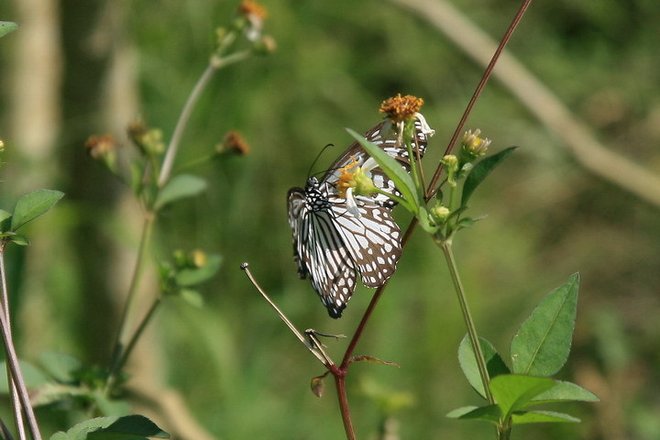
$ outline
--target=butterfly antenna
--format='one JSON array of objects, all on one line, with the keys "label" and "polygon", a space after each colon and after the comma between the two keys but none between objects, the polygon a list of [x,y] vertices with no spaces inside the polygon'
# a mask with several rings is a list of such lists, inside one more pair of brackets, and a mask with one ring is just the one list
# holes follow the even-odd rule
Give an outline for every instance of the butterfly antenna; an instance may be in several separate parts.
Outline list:
[{"label": "butterfly antenna", "polygon": [[308,171],[307,176],[308,180],[310,178],[312,174],[311,175],[312,170],[320,158],[327,148],[332,147],[334,147],[334,144],[330,143],[325,145],[317,155],[313,162],[312,163]]}]

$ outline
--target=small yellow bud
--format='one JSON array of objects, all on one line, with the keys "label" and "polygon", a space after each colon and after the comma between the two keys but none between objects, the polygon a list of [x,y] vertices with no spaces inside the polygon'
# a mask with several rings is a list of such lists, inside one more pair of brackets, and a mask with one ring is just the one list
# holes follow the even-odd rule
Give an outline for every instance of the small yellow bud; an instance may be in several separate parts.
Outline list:
[{"label": "small yellow bud", "polygon": [[441,161],[441,162],[446,168],[448,172],[454,172],[458,170],[458,158],[454,155],[445,155]]},{"label": "small yellow bud", "polygon": [[445,222],[451,213],[449,209],[445,206],[439,204],[430,209],[430,213],[433,220],[436,224],[441,224]]},{"label": "small yellow bud", "polygon": [[207,264],[208,258],[207,254],[202,250],[198,249],[194,250],[190,253],[190,260],[193,266],[197,268],[199,268],[203,267]]}]

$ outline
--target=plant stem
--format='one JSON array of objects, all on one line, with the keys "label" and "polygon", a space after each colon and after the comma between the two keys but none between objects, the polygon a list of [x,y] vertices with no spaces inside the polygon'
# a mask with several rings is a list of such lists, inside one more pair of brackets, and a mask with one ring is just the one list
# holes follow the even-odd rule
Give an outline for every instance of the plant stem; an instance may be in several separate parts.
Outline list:
[{"label": "plant stem", "polygon": [[458,271],[452,249],[451,238],[439,241],[437,241],[445,256],[450,273],[457,295],[469,337],[477,363],[478,368],[486,397],[490,404],[494,404],[495,402],[489,387],[490,380],[486,366],[485,360],[475,325],[471,315],[464,289]]},{"label": "plant stem", "polygon": [[135,332],[126,346],[117,362],[115,370],[118,372],[122,370],[134,348],[141,336],[157,310],[162,301],[162,299],[159,295],[154,301],[138,326]]},{"label": "plant stem", "polygon": [[215,73],[222,68],[245,59],[251,55],[251,51],[246,50],[241,52],[234,53],[224,57],[216,55],[212,56],[209,63],[193,88],[185,103],[176,125],[167,149],[158,180],[158,186],[162,188],[169,178],[171,173],[180,142],[193,110],[202,93],[209,83]]},{"label": "plant stem", "polygon": [[120,368],[120,361],[124,356],[125,351],[123,342],[128,319],[134,306],[135,298],[137,290],[142,273],[147,250],[155,219],[155,214],[147,211],[143,224],[138,252],[125,304],[119,324],[116,340],[114,345],[110,369],[105,386],[106,392],[110,392]]},{"label": "plant stem", "polygon": [[[11,404],[15,423],[18,434],[20,440],[27,440],[23,417],[21,409],[21,405],[14,379],[9,368],[8,367],[6,373],[9,387]],[[2,298],[1,301],[2,309],[0,313],[4,313],[7,324],[9,333],[12,334],[11,325],[10,310],[4,263],[4,251],[0,255],[0,274],[2,286],[1,293]]]},{"label": "plant stem", "polygon": [[331,370],[332,373],[335,379],[337,393],[342,419],[346,434],[347,440],[355,440],[356,437],[351,417],[346,390],[345,381],[345,371],[336,368]]},{"label": "plant stem", "polygon": [[[2,304],[3,309],[0,313],[0,325],[6,352],[7,364],[9,368],[8,377],[10,386],[16,390],[18,399],[20,402],[19,408],[14,408],[15,413],[20,413],[21,406],[26,416],[31,436],[33,440],[41,440],[41,436],[35,415],[30,402],[26,386],[19,365],[18,358],[16,354],[10,329],[8,301],[8,293],[6,281],[6,274],[4,262],[4,247],[6,243],[0,243],[0,269]],[[18,426],[19,420],[23,418],[19,415],[17,418],[17,428],[20,434],[22,430],[22,420]],[[25,436],[24,431],[21,435]]]}]

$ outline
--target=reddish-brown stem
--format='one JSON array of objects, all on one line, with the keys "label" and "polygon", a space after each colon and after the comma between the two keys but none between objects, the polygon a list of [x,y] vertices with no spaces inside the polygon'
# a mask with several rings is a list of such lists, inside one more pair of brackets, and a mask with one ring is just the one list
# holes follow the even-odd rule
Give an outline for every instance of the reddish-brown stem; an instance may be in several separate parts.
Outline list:
[{"label": "reddish-brown stem", "polygon": [[[447,146],[444,154],[446,155],[450,153],[459,137],[472,110],[483,89],[490,78],[497,61],[521,20],[525,12],[533,0],[523,0],[520,7],[506,31],[501,40],[482,76],[472,96],[465,109]],[[440,164],[436,169],[427,189],[426,197],[430,197],[434,192],[442,172],[442,165]]]},{"label": "reddish-brown stem", "polygon": [[355,440],[356,436],[352,422],[348,400],[346,390],[345,379],[346,371],[347,370],[335,367],[330,369],[335,381],[337,395],[339,403],[342,420],[345,430],[346,436],[348,440]]},{"label": "reddish-brown stem", "polygon": [[[447,146],[444,155],[449,154],[452,150],[476,102],[492,74],[493,69],[501,53],[508,42],[519,23],[532,0],[524,0],[501,40],[471,98],[467,105]],[[348,345],[339,369],[341,373],[341,381],[343,386],[349,365],[355,349],[373,312],[387,285],[387,282],[376,290],[351,340]],[[442,166],[440,163],[435,171],[426,191],[427,199],[431,197],[440,178],[442,173]],[[406,230],[402,239],[402,247],[404,247],[415,228],[417,221],[413,218]],[[339,381],[339,377],[333,371],[336,381]],[[340,406],[342,406],[341,397],[340,395]],[[339,382],[337,382],[338,390],[339,392]]]}]

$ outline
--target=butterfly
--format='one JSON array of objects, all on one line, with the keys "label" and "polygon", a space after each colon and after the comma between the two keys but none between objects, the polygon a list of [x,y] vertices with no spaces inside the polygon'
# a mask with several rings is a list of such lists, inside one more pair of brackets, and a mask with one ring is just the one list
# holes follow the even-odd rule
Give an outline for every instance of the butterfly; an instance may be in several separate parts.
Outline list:
[{"label": "butterfly", "polygon": [[[352,195],[349,190],[344,194],[337,188],[342,171],[349,167],[361,167],[379,189],[391,194],[400,195],[393,182],[379,167],[358,142],[354,142],[338,158],[321,179],[312,176],[307,180],[305,188],[295,187],[288,191],[288,219],[293,235],[293,247],[294,257],[301,279],[310,278],[312,286],[319,295],[331,318],[339,318],[353,294],[359,274],[363,284],[368,287],[378,287],[384,284],[394,273],[402,251],[400,228],[393,218],[391,212],[396,203],[384,194],[377,193],[372,196]],[[386,119],[364,133],[367,140],[377,145],[400,163],[403,168],[410,172],[410,159],[407,149],[396,132],[396,126]],[[428,139],[433,133],[421,114],[417,113],[412,141],[414,160],[421,158],[426,150]]]}]

